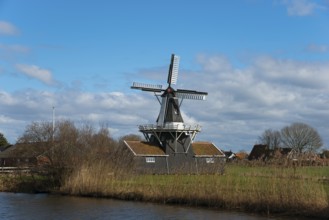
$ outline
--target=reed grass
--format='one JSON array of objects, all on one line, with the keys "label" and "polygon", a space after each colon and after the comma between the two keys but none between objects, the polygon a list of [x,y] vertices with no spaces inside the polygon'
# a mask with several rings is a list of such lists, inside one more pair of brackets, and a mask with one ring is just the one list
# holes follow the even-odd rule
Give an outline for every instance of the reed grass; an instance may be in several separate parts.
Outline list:
[{"label": "reed grass", "polygon": [[126,171],[116,172],[104,162],[99,161],[96,163],[85,165],[74,171],[64,182],[60,190],[63,193],[74,195],[87,196],[97,196],[175,204],[184,204],[194,206],[203,206],[217,208],[234,209],[268,214],[279,213],[320,217],[329,216],[329,167],[290,167],[268,166],[249,166],[233,165],[227,166],[226,171],[224,175],[135,175]]},{"label": "reed grass", "polygon": [[50,181],[48,177],[43,176],[39,175],[32,175],[29,173],[22,173],[18,172],[16,173],[4,174],[0,174],[0,192],[11,192],[30,193],[49,192],[53,190],[55,186],[52,181]]}]

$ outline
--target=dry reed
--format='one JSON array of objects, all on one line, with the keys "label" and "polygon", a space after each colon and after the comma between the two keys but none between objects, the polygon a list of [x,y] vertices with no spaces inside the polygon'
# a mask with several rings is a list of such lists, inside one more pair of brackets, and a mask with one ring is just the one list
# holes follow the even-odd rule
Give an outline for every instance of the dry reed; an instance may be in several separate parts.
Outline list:
[{"label": "dry reed", "polygon": [[329,216],[329,185],[328,181],[329,177],[329,167],[316,167],[308,170],[302,167],[295,168],[291,167],[287,168],[277,167],[243,167],[236,165],[228,166],[225,175],[127,175],[127,171],[115,172],[112,167],[101,161],[96,163],[85,165],[75,171],[67,178],[61,188],[61,192],[74,195],[91,196],[97,196],[148,201],[166,203],[185,204],[195,206],[205,206],[209,207],[234,209],[271,214],[276,213],[283,213],[313,216]]}]

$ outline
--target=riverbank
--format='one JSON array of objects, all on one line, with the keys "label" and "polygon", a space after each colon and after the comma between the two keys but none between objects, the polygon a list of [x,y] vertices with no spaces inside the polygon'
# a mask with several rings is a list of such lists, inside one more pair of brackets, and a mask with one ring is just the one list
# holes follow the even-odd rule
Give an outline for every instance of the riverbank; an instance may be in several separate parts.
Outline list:
[{"label": "riverbank", "polygon": [[54,190],[58,189],[58,184],[54,183],[54,181],[48,177],[47,176],[37,175],[32,175],[29,173],[13,173],[7,174],[9,173],[5,174],[0,174],[0,192],[4,192],[25,193],[50,193],[54,192]]},{"label": "riverbank", "polygon": [[[82,167],[76,170],[64,180],[59,188],[48,187],[49,191],[67,195],[101,197],[162,203],[167,204],[179,204],[193,206],[201,206],[222,209],[235,210],[272,215],[279,214],[299,216],[308,216],[322,218],[329,216],[329,167],[302,167],[252,166],[230,165],[226,167],[226,171],[224,175],[135,175],[124,172],[115,173],[111,168],[100,162],[100,163]],[[38,187],[43,187],[43,191],[47,185],[41,184]],[[32,181],[39,182],[35,177]]]},{"label": "riverbank", "polygon": [[98,196],[115,198],[156,202],[171,204],[184,204],[194,206],[203,206],[215,208],[231,209],[266,214],[282,214],[319,217],[325,217],[329,216],[329,184],[328,179],[329,171],[329,167],[283,167],[269,166],[263,167],[257,166],[253,167],[234,165],[226,167],[225,175],[146,175],[124,176],[116,177],[115,175],[104,176],[105,170],[101,173],[93,172],[98,167],[84,167],[84,169],[73,174],[65,183],[61,188],[61,192],[71,195],[94,196]]}]

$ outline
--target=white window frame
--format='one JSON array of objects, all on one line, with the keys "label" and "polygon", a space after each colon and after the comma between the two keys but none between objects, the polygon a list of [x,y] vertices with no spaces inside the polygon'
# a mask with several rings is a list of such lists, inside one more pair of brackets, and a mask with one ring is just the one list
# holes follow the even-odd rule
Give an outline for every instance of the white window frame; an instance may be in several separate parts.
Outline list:
[{"label": "white window frame", "polygon": [[155,163],[155,157],[145,157],[146,164],[147,163]]},{"label": "white window frame", "polygon": [[213,157],[209,157],[211,158],[206,158],[206,163],[215,163],[215,161]]}]

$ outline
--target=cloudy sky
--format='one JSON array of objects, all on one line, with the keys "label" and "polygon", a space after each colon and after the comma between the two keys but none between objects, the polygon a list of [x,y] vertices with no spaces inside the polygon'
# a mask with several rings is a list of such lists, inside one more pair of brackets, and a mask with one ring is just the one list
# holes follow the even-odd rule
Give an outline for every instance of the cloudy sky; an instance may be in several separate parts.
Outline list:
[{"label": "cloudy sky", "polygon": [[181,57],[179,77],[176,88],[204,91],[209,93],[206,101],[184,100],[182,107],[185,122],[190,124],[199,123],[203,129],[196,139],[211,141],[224,150],[250,150],[265,129],[279,129],[294,122],[304,122],[317,129],[324,141],[325,148],[329,146],[329,0],[239,0],[227,1],[205,0],[201,1],[153,0],[126,0],[114,1],[88,0],[74,1],[58,0],[54,1],[34,0],[0,0],[0,131],[14,144],[29,123],[37,121],[51,121],[54,105],[57,120],[68,119],[78,123],[106,124],[114,137],[138,132],[137,125],[154,123],[160,107],[153,94],[129,89],[133,81],[166,85],[167,72],[171,54],[175,53]]}]

